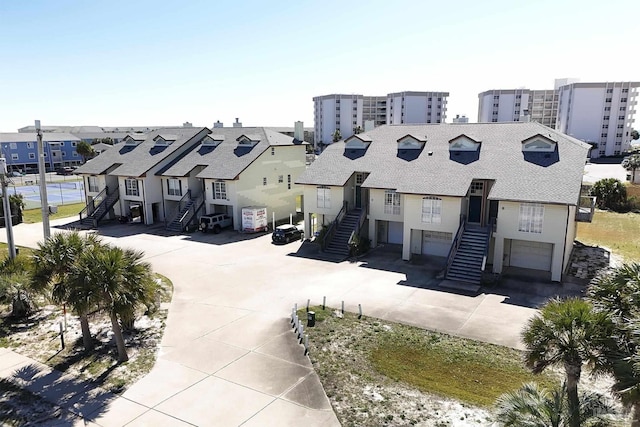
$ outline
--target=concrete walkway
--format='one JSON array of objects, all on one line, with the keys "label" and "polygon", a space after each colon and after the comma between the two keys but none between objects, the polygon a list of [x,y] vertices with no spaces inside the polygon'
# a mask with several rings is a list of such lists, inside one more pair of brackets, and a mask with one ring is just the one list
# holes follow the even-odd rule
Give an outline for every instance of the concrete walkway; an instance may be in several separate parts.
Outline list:
[{"label": "concrete walkway", "polygon": [[[347,310],[355,311],[361,303],[364,314],[493,343],[520,348],[519,334],[523,325],[535,312],[535,301],[543,302],[547,295],[529,297],[517,290],[468,296],[440,290],[429,266],[411,265],[380,249],[358,263],[317,261],[300,249],[300,243],[278,246],[272,245],[268,235],[242,235],[229,231],[218,234],[167,235],[162,228],[120,224],[101,227],[100,234],[108,242],[144,251],[155,270],[173,280],[175,290],[157,363],[150,373],[131,387],[119,398],[105,397],[103,406],[92,413],[83,412],[84,418],[98,425],[162,425],[286,426],[290,425],[323,426],[339,425],[316,375],[289,328],[288,319],[293,304],[319,304],[327,296],[327,305],[337,307],[344,301]],[[42,237],[42,224],[22,224],[13,228],[17,245],[34,246]],[[51,223],[64,229],[65,219]]]}]

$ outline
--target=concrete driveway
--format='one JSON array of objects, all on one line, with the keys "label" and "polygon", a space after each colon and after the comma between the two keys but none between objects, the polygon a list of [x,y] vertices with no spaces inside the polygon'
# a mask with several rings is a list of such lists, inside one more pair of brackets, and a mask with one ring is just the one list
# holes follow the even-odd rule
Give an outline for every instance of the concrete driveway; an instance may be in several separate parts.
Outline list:
[{"label": "concrete driveway", "polygon": [[[289,328],[288,317],[294,304],[321,304],[324,295],[328,306],[339,307],[343,300],[347,310],[355,311],[361,303],[364,314],[493,343],[520,348],[519,334],[524,324],[535,312],[535,299],[514,290],[469,296],[438,289],[434,269],[424,265],[410,265],[394,254],[379,249],[358,263],[320,261],[305,256],[298,242],[280,246],[271,245],[270,235],[241,235],[229,230],[220,234],[167,235],[161,228],[119,224],[102,227],[100,233],[105,241],[144,251],[156,271],[172,279],[175,289],[158,361],[151,373],[127,390],[122,397],[110,403],[94,422],[100,425],[215,425],[236,426],[295,425],[324,426],[339,425],[316,375]],[[34,246],[42,237],[42,224],[22,224],[13,228],[17,245]],[[63,227],[65,220],[51,223]],[[0,240],[7,241],[3,232]]]}]

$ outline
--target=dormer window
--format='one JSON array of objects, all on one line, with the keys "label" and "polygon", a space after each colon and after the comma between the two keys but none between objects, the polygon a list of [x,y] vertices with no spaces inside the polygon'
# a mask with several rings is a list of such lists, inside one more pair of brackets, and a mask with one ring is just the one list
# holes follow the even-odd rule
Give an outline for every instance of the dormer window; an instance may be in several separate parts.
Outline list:
[{"label": "dormer window", "polygon": [[409,134],[397,140],[398,146],[398,151],[405,150],[419,150],[423,148],[427,140],[427,136],[419,137]]},{"label": "dormer window", "polygon": [[126,145],[131,145],[136,146],[143,142],[145,140],[145,136],[143,135],[128,135],[123,138],[123,140]]},{"label": "dormer window", "polygon": [[217,146],[222,142],[223,142],[225,138],[224,135],[216,135],[208,134],[210,135],[206,135],[204,139],[202,140],[202,144],[208,146]]},{"label": "dormer window", "polygon": [[452,152],[458,151],[459,152],[468,152],[479,151],[481,143],[480,139],[463,134],[459,136],[450,140],[449,143],[449,151]]},{"label": "dormer window", "polygon": [[242,135],[236,139],[238,143],[238,147],[251,147],[255,146],[259,141],[260,143],[260,136],[256,135]]},{"label": "dormer window", "polygon": [[158,135],[153,139],[156,145],[167,146],[174,142],[177,138],[175,135]]},{"label": "dormer window", "polygon": [[360,149],[366,149],[372,141],[371,137],[365,134],[357,134],[351,136],[345,140],[345,150]]},{"label": "dormer window", "polygon": [[556,141],[552,139],[551,135],[547,136],[539,134],[522,141],[522,152],[554,152],[556,149]]}]

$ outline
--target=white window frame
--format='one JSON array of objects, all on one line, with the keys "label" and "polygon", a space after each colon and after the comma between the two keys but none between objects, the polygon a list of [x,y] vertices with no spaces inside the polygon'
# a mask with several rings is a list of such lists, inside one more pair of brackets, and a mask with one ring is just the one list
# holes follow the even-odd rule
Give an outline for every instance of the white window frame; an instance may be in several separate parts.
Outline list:
[{"label": "white window frame", "polygon": [[12,153],[11,155],[11,159],[14,160],[19,160],[19,155],[16,153]]},{"label": "white window frame", "polygon": [[227,195],[226,182],[222,181],[217,181],[213,183],[213,197],[214,199],[223,200],[227,200]]},{"label": "white window frame", "polygon": [[[139,187],[138,180],[134,178],[126,178],[125,181],[125,195],[130,196],[139,196]],[[135,183],[135,188],[134,186]]]},{"label": "white window frame", "polygon": [[317,186],[317,208],[330,209],[331,207],[331,191],[330,187],[326,186]]},{"label": "white window frame", "polygon": [[181,180],[176,178],[168,178],[167,181],[167,194],[171,196],[182,196],[182,191]]},{"label": "white window frame", "polygon": [[400,215],[401,211],[400,198],[400,194],[393,190],[385,190],[384,207],[384,213],[391,215]]},{"label": "white window frame", "polygon": [[33,147],[33,142],[27,142],[27,147],[28,149],[32,149]]},{"label": "white window frame", "polygon": [[29,157],[30,160],[34,160],[36,158],[36,154],[34,153],[28,153]]},{"label": "white window frame", "polygon": [[442,211],[442,199],[435,197],[424,197],[422,200],[422,212],[421,219],[422,223],[439,224],[441,223]]},{"label": "white window frame", "polygon": [[522,232],[540,234],[543,232],[544,213],[544,205],[537,203],[521,203],[519,210],[519,224],[518,231]]},{"label": "white window frame", "polygon": [[98,176],[89,176],[88,179],[88,191],[96,193],[99,192]]},{"label": "white window frame", "polygon": [[12,150],[16,150],[17,148],[17,143],[13,142],[9,144],[10,149]]}]

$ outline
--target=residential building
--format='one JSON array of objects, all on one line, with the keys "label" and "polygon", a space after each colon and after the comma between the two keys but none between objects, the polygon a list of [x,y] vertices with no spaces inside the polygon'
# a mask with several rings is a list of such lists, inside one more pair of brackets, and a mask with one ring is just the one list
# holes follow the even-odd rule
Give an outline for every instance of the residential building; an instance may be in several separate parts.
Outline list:
[{"label": "residential building", "polygon": [[194,225],[200,215],[207,213],[227,213],[233,218],[234,228],[239,229],[241,225],[241,207],[257,205],[266,206],[270,216],[274,213],[276,219],[286,218],[301,208],[301,188],[295,185],[295,180],[305,168],[306,143],[266,128],[216,128],[212,131],[207,128],[188,128],[164,129],[144,135],[134,134],[127,137],[124,142],[106,151],[79,168],[76,172],[83,175],[87,192],[87,207],[82,215],[86,224],[96,226],[101,219],[132,216],[140,211],[141,221],[147,224],[162,222],[171,230],[179,232]]},{"label": "residential building", "polygon": [[452,123],[468,123],[469,121],[468,117],[467,117],[464,115],[460,115],[456,114],[456,118],[455,116],[452,120]]},{"label": "residential building", "polygon": [[616,156],[628,150],[631,139],[630,134],[634,122],[635,108],[639,82],[580,83],[573,79],[556,79],[554,90],[507,89],[491,90],[479,94],[478,122],[494,122],[533,121],[538,122],[589,143],[594,147],[590,154],[592,158],[607,156]]},{"label": "residential building", "polygon": [[[6,158],[8,170],[37,171],[38,167],[38,160],[37,137],[37,133],[0,133],[0,147],[2,157]],[[76,146],[80,139],[73,135],[66,133],[43,133],[43,139],[45,166],[47,170],[54,170],[62,166],[68,166],[80,164],[83,158],[76,152]]]},{"label": "residential building", "polygon": [[596,158],[606,156],[618,156],[629,149],[631,142],[631,133],[636,110],[638,90],[640,82],[611,82],[609,83],[573,83],[559,88],[559,104],[556,128],[562,132],[592,144],[591,157]]},{"label": "residential building", "polygon": [[347,138],[355,133],[356,129],[363,130],[371,124],[375,127],[386,124],[423,123],[445,123],[448,92],[427,92],[405,91],[406,92],[391,93],[384,96],[373,96],[354,94],[336,94],[314,97],[314,140],[315,144],[327,145],[333,143],[335,131],[339,130],[341,139]]},{"label": "residential building", "polygon": [[386,124],[417,124],[444,123],[446,118],[447,102],[448,92],[426,92],[404,91],[406,92],[391,93],[387,95],[387,117]]},{"label": "residential building", "polygon": [[336,131],[340,131],[340,140],[353,134],[356,126],[363,126],[363,105],[364,99],[363,95],[332,94],[313,98],[314,104],[314,135],[316,144],[322,144],[327,145],[332,143],[334,139],[334,135]]},{"label": "residential building", "polygon": [[497,274],[520,268],[525,268],[546,272],[549,280],[560,281],[569,261],[578,221],[590,221],[593,211],[593,199],[580,197],[584,162],[590,146],[583,142],[535,122],[527,123],[415,125],[386,125],[333,144],[296,181],[304,187],[305,235],[312,235],[326,226],[320,245],[326,250],[344,256],[348,254],[348,241],[354,233],[371,240],[371,246],[396,245],[406,261],[417,255],[441,260],[448,279],[479,284],[484,269]]}]

